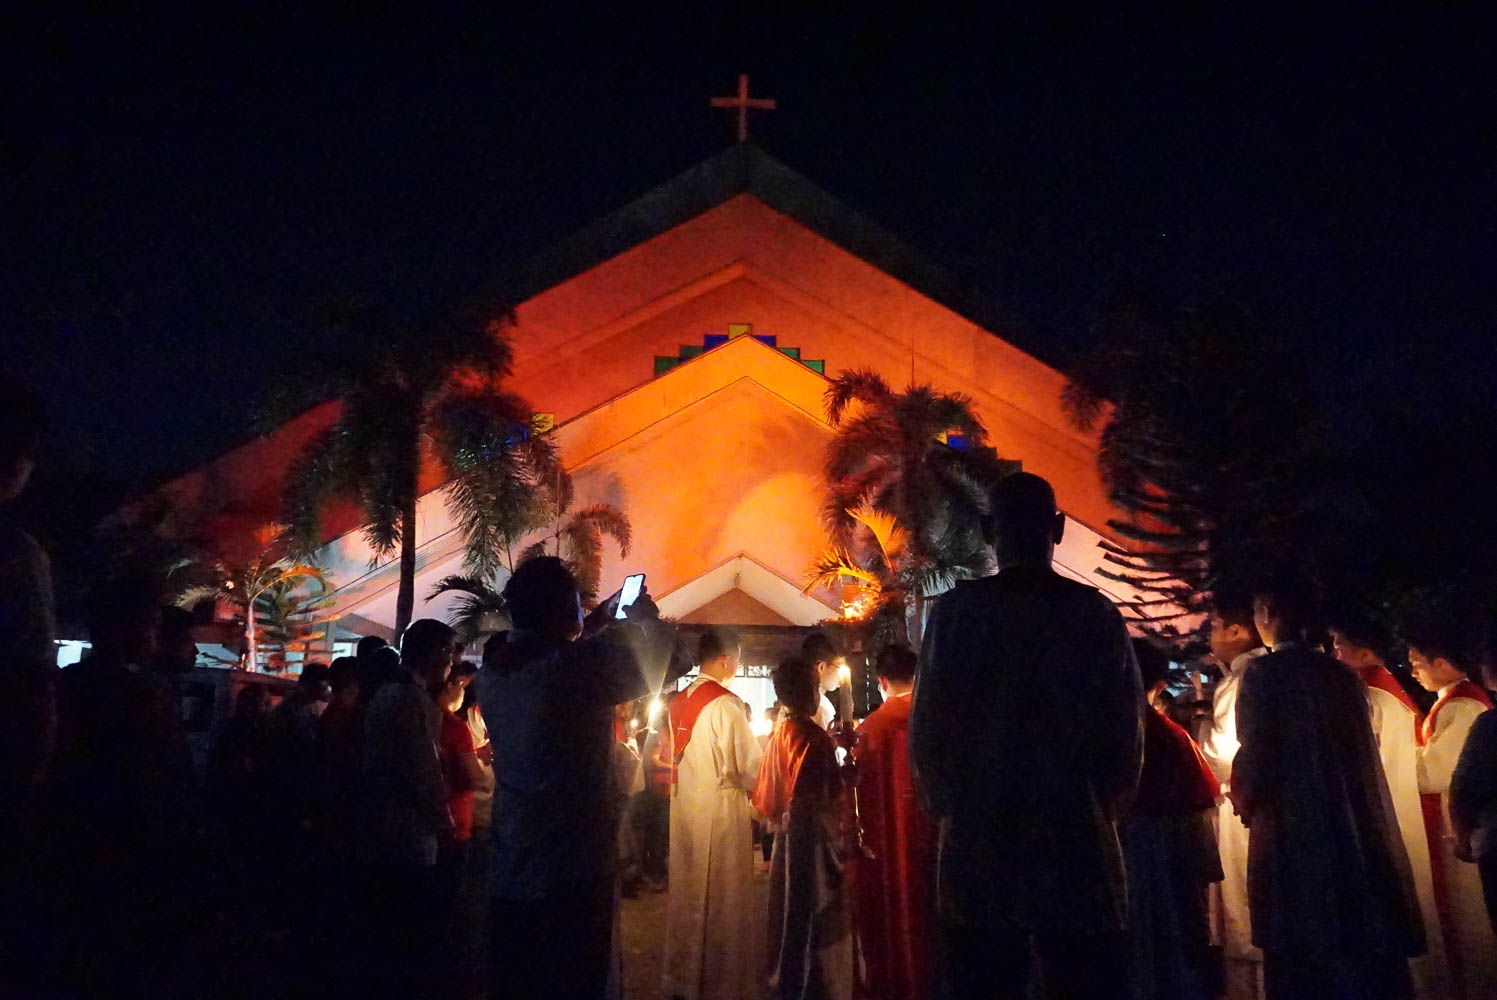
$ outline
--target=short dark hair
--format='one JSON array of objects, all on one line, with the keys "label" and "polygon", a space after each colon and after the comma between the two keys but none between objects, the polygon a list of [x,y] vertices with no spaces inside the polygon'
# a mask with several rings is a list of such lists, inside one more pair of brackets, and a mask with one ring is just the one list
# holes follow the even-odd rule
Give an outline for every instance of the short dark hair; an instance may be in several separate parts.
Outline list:
[{"label": "short dark hair", "polygon": [[298,678],[298,686],[310,688],[321,684],[330,682],[330,669],[328,665],[318,662],[312,662],[304,665]]},{"label": "short dark hair", "polygon": [[168,604],[161,607],[160,632],[163,637],[173,637],[191,633],[196,625],[196,619],[192,612],[175,604]]},{"label": "short dark hair", "polygon": [[1226,625],[1240,625],[1256,635],[1252,598],[1246,592],[1234,590],[1220,590],[1212,592],[1210,604],[1210,613],[1218,618]]},{"label": "short dark hair", "polygon": [[829,662],[835,659],[837,654],[834,644],[820,631],[813,631],[802,640],[800,656],[808,661],[813,666],[821,662]]},{"label": "short dark hair", "polygon": [[449,654],[454,640],[454,632],[451,626],[437,619],[428,618],[415,621],[408,626],[402,636],[400,654],[403,662],[409,667],[418,668],[428,662],[439,651]]},{"label": "short dark hair", "polygon": [[1352,611],[1343,611],[1330,616],[1328,623],[1329,630],[1340,633],[1350,644],[1369,650],[1386,659],[1393,645],[1389,631],[1368,615]]},{"label": "short dark hair", "polygon": [[1303,574],[1293,569],[1280,569],[1265,576],[1252,586],[1252,596],[1255,603],[1261,602],[1286,635],[1303,638],[1315,622],[1317,604],[1313,585]]},{"label": "short dark hair", "polygon": [[1050,482],[1035,474],[1021,471],[1012,473],[998,480],[989,491],[988,511],[983,520],[984,533],[990,542],[1024,549],[1041,547],[1052,537],[1057,511],[1056,495]]},{"label": "short dark hair", "polygon": [[516,628],[543,632],[567,623],[575,611],[574,603],[578,595],[578,586],[574,575],[562,559],[554,556],[534,556],[519,565],[504,586],[503,594],[510,618]]},{"label": "short dark hair", "polygon": [[1425,613],[1405,625],[1402,631],[1407,645],[1418,650],[1427,657],[1445,659],[1465,672],[1474,671],[1479,659],[1474,653],[1470,635],[1457,623],[1452,615],[1445,613]]},{"label": "short dark hair", "polygon": [[777,700],[794,714],[804,714],[814,711],[818,701],[818,680],[814,664],[803,657],[791,657],[782,661],[772,674],[772,683]]},{"label": "short dark hair", "polygon": [[359,639],[356,647],[355,654],[357,658],[362,659],[366,658],[376,650],[388,646],[388,642],[382,637],[375,635],[369,635]]},{"label": "short dark hair", "polygon": [[697,653],[697,666],[707,663],[730,652],[741,650],[741,637],[737,630],[726,626],[708,626],[702,633],[698,640]]},{"label": "short dark hair", "polygon": [[8,464],[24,460],[34,460],[40,452],[44,418],[44,409],[41,397],[20,380],[9,377],[0,377],[0,464]]},{"label": "short dark hair", "polygon": [[91,640],[95,643],[120,635],[130,635],[145,620],[158,620],[162,610],[163,582],[158,575],[147,572],[128,571],[120,576],[99,578],[91,590],[86,601],[86,623]]},{"label": "short dark hair", "polygon": [[913,681],[916,673],[918,660],[917,654],[908,646],[902,643],[894,643],[881,650],[877,658],[875,668],[877,676],[898,683]]},{"label": "short dark hair", "polygon": [[478,665],[472,663],[466,660],[459,660],[452,668],[449,674],[449,681],[454,680],[459,680],[470,677],[475,676],[479,669]]},{"label": "short dark hair", "polygon": [[358,685],[360,664],[357,657],[348,656],[334,658],[329,668],[329,679],[330,685],[334,691],[340,691]]},{"label": "short dark hair", "polygon": [[1167,678],[1170,661],[1166,653],[1154,644],[1143,638],[1133,637],[1131,643],[1138,665],[1143,688],[1146,692]]}]

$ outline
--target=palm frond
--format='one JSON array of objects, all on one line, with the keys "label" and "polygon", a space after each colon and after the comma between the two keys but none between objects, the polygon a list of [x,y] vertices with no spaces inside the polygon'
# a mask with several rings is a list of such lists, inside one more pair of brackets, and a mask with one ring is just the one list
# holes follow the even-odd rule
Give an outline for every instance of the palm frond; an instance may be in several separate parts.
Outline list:
[{"label": "palm frond", "polygon": [[834,428],[839,427],[850,405],[856,402],[869,405],[874,408],[882,407],[893,399],[894,393],[884,378],[870,369],[859,368],[844,372],[828,384],[824,397],[828,421]]}]

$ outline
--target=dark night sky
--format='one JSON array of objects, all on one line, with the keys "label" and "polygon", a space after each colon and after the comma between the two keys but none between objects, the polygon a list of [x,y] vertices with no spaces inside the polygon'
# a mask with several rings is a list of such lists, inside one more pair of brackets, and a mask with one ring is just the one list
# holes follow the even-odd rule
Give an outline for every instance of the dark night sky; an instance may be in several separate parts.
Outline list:
[{"label": "dark night sky", "polygon": [[1096,313],[1114,296],[1143,288],[1186,299],[1225,297],[1241,302],[1263,326],[1302,342],[1331,399],[1399,398],[1422,410],[1449,396],[1487,395],[1497,373],[1497,185],[1497,36],[1478,3],[1424,2],[1396,14],[1272,15],[1263,4],[1156,5],[1152,14],[870,20],[757,5],[739,16],[703,3],[692,14],[572,11],[551,4],[539,19],[463,10],[400,21],[302,10],[138,18],[52,10],[9,25],[4,161],[9,187],[0,326],[51,396],[66,463],[136,480],[189,466],[246,436],[265,388],[306,361],[318,301],[354,295],[413,321],[455,303],[498,271],[725,147],[730,120],[704,106],[745,71],[782,109],[756,118],[753,135],[770,152],[991,295],[1067,350],[1085,345]]}]

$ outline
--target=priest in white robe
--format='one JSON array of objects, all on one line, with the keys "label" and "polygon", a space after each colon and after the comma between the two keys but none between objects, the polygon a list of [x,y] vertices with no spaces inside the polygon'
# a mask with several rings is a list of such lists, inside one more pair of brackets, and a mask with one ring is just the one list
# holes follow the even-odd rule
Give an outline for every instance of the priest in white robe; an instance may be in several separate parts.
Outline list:
[{"label": "priest in white robe", "polygon": [[1426,953],[1409,961],[1416,997],[1420,1000],[1440,1000],[1451,995],[1451,985],[1434,893],[1429,846],[1420,796],[1418,756],[1418,735],[1422,716],[1412,698],[1387,668],[1381,650],[1387,649],[1386,640],[1371,626],[1360,621],[1342,620],[1331,626],[1334,654],[1365,682],[1372,725],[1410,866],[1426,934]]},{"label": "priest in white robe", "polygon": [[1448,794],[1455,767],[1475,719],[1492,705],[1486,692],[1466,677],[1455,642],[1431,630],[1416,630],[1410,637],[1409,657],[1416,681],[1439,696],[1421,726],[1417,773],[1424,798],[1424,814],[1431,856],[1437,904],[1441,914],[1447,952],[1456,986],[1453,996],[1469,999],[1497,997],[1497,938],[1487,917],[1478,867],[1457,858],[1448,814]]},{"label": "priest in white robe", "polygon": [[667,910],[663,996],[695,1000],[761,997],[767,977],[763,957],[763,908],[754,898],[752,820],[756,815],[750,803],[762,752],[750,728],[745,704],[723,686],[738,671],[740,640],[731,630],[710,628],[701,637],[698,654],[701,675],[670,703],[675,768],[670,817],[669,887]]},{"label": "priest in white robe", "polygon": [[[1247,886],[1248,831],[1224,793],[1217,807],[1217,835],[1224,878],[1219,884],[1220,942],[1223,948],[1226,995],[1230,1000],[1259,1000],[1262,996],[1262,953],[1252,942]],[[1225,792],[1239,746],[1236,719],[1237,696],[1243,675],[1252,661],[1268,652],[1261,644],[1252,622],[1252,607],[1245,601],[1220,600],[1210,617],[1210,644],[1213,657],[1223,666],[1224,672],[1214,691],[1212,728],[1201,745],[1202,753]]]}]

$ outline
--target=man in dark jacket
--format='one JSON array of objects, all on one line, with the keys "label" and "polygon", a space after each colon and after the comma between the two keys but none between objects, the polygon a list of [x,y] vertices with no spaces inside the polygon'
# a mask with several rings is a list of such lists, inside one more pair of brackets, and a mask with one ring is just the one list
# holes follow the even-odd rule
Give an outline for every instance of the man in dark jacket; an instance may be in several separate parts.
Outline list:
[{"label": "man in dark jacket", "polygon": [[1116,826],[1136,788],[1141,760],[1143,698],[1137,664],[1120,614],[1098,591],[1055,574],[1050,563],[1065,524],[1049,483],[1035,475],[1019,472],[1000,481],[992,492],[987,528],[1000,572],[991,577],[962,582],[938,600],[927,627],[910,722],[911,754],[917,785],[940,829],[937,897],[950,997],[1025,997],[1032,943],[1052,996],[1114,997],[1127,974],[1125,870]]},{"label": "man in dark jacket", "polygon": [[1248,890],[1254,943],[1263,951],[1265,990],[1269,1000],[1309,997],[1402,998],[1412,994],[1407,958],[1424,952],[1424,934],[1408,861],[1372,729],[1364,683],[1335,659],[1304,644],[1310,604],[1304,583],[1286,575],[1257,587],[1254,598],[1254,624],[1270,650],[1244,675],[1236,711],[1240,748],[1232,766],[1231,798],[1249,831]]},{"label": "man in dark jacket", "polygon": [[[560,559],[543,556],[522,562],[506,584],[504,594],[514,629],[490,641],[474,685],[493,747],[496,775],[491,838],[493,846],[490,968],[494,977],[494,995],[517,999],[603,997],[618,968],[614,941],[616,844],[620,799],[612,770],[614,705],[639,698],[661,682],[671,631],[658,624],[615,624],[585,637],[576,580]],[[647,634],[667,640],[653,657]],[[630,610],[631,617],[653,604],[643,597]]]}]

